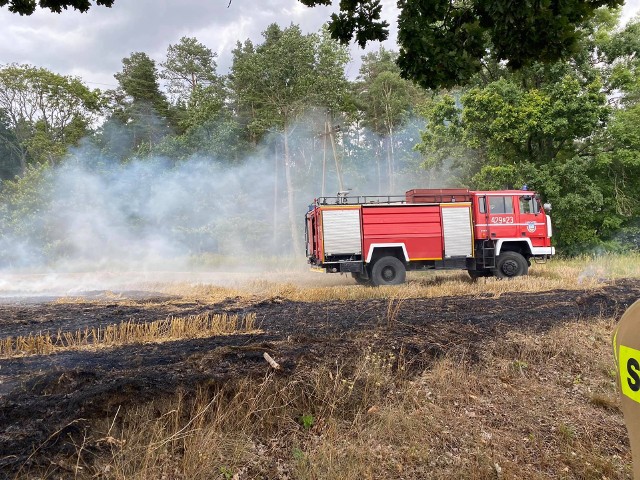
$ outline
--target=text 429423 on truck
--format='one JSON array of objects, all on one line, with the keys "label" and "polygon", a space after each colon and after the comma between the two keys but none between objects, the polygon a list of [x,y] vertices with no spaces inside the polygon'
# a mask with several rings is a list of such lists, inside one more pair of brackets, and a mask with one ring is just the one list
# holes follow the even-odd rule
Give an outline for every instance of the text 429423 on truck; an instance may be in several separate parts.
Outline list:
[{"label": "text 429423 on truck", "polygon": [[404,283],[407,270],[438,269],[465,269],[472,278],[487,276],[508,278],[527,274],[532,260],[544,261],[556,253],[551,243],[552,227],[550,218],[546,211],[551,206],[541,204],[539,196],[528,190],[474,191],[459,189],[414,189],[401,196],[324,197],[316,199],[305,216],[307,257],[313,268],[332,273],[350,273],[360,284],[391,285]]}]

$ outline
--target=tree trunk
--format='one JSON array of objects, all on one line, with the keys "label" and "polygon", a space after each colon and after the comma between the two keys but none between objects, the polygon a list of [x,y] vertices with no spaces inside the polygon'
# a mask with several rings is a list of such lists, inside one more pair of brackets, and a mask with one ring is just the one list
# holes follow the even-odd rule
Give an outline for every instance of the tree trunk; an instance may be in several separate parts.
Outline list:
[{"label": "tree trunk", "polygon": [[341,168],[339,163],[336,145],[333,128],[332,126],[328,124],[330,137],[332,148],[336,169],[336,172],[338,183],[339,192],[344,190],[344,186],[342,178]]},{"label": "tree trunk", "polygon": [[395,162],[394,139],[394,135],[393,128],[394,127],[390,126],[389,131],[389,140],[388,138],[389,143],[388,148],[389,148],[390,172],[390,181],[389,179],[390,187],[390,194],[395,194]]},{"label": "tree trunk", "polygon": [[298,257],[302,255],[302,248],[299,236],[299,230],[297,226],[298,215],[296,215],[294,193],[294,189],[292,177],[290,155],[288,139],[289,134],[287,125],[285,124],[283,136],[284,142],[285,179],[286,179],[288,205],[288,211],[289,221],[292,238],[292,242],[294,253]]},{"label": "tree trunk", "polygon": [[27,153],[26,149],[24,149],[19,153],[20,167],[20,175],[22,175],[25,173],[27,166]]},{"label": "tree trunk", "polygon": [[386,144],[387,162],[388,186],[389,189],[388,194],[394,194],[394,173],[393,142],[393,120],[391,112],[390,101],[392,93],[390,87],[386,84],[384,91],[384,95],[385,102],[384,106],[385,114],[384,123],[386,127],[387,133],[385,140]]},{"label": "tree trunk", "polygon": [[382,195],[382,189],[381,184],[382,186],[381,169],[381,149],[378,141],[378,145],[375,151],[377,169],[378,185],[378,189],[377,193],[378,195]]},{"label": "tree trunk", "polygon": [[391,154],[390,143],[390,139],[387,135],[384,140],[386,148],[387,162],[388,189],[387,194],[393,194],[393,178],[392,165]]},{"label": "tree trunk", "polygon": [[327,144],[326,146],[327,140],[327,123],[326,120],[324,124],[323,141],[323,147],[322,170],[322,177],[321,196],[323,197],[325,196],[326,178],[326,154]]},{"label": "tree trunk", "polygon": [[278,188],[279,190],[278,181],[278,170],[279,158],[278,151],[277,142],[274,142],[274,194],[273,217],[273,253],[278,253],[278,245],[277,241],[278,233]]}]

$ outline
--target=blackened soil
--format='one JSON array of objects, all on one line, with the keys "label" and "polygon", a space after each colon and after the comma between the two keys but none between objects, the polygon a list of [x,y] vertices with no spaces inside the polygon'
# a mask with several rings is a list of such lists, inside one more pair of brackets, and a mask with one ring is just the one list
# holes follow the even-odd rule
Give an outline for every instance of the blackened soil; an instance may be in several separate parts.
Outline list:
[{"label": "blackened soil", "polygon": [[511,331],[542,332],[567,322],[590,321],[600,316],[618,316],[640,296],[640,280],[626,280],[591,291],[563,290],[532,294],[510,293],[496,297],[489,295],[397,300],[391,304],[388,300],[337,301],[313,303],[293,302],[279,298],[250,303],[233,298],[219,304],[190,303],[175,299],[159,298],[136,302],[56,303],[7,303],[0,306],[0,338],[44,331],[72,330],[127,321],[148,321],[213,311],[255,313],[262,333],[225,336],[56,354],[0,360],[0,476],[13,476],[27,468],[50,465],[55,456],[75,447],[64,439],[84,428],[91,419],[112,416],[119,407],[144,402],[197,386],[214,386],[233,378],[263,376],[269,368],[262,355],[267,352],[282,365],[282,375],[325,362],[350,364],[368,347],[380,352],[404,349],[410,371],[419,372],[436,358],[448,353],[464,355],[470,361],[477,359],[482,343]]}]

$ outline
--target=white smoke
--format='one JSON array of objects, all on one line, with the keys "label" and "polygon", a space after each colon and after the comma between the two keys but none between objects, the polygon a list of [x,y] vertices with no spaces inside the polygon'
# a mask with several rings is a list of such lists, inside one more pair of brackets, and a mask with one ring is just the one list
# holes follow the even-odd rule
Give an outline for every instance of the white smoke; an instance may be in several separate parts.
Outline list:
[{"label": "white smoke", "polygon": [[42,186],[50,191],[37,193],[43,200],[41,209],[27,214],[24,229],[18,229],[4,239],[3,250],[11,253],[10,263],[15,267],[41,266],[54,260],[59,268],[69,267],[73,269],[85,264],[90,268],[112,267],[121,264],[135,269],[160,267],[170,261],[205,252],[233,255],[240,255],[257,248],[260,255],[273,250],[274,245],[267,245],[261,240],[266,233],[265,222],[271,218],[274,191],[269,166],[259,159],[249,159],[240,165],[228,167],[214,160],[198,158],[176,163],[161,159],[147,159],[96,168],[85,163],[78,152],[74,158],[53,169]]},{"label": "white smoke", "polygon": [[[292,234],[288,220],[286,187],[282,149],[274,148],[272,141],[244,160],[235,162],[202,156],[179,160],[152,157],[121,163],[104,158],[95,146],[86,145],[71,152],[69,158],[60,165],[50,168],[39,182],[35,182],[28,201],[12,206],[13,212],[2,211],[3,230],[0,234],[0,267],[5,276],[20,273],[117,272],[265,270],[284,263],[305,265],[304,257],[291,260],[293,253]],[[355,162],[349,151],[354,145],[337,141],[338,162],[343,172],[345,185],[353,188],[355,194],[402,194],[406,189],[426,187],[431,173],[419,170],[417,156],[412,149],[418,138],[415,133],[396,154],[399,166],[395,174],[395,192],[386,191],[388,179],[378,180],[375,155],[364,152]],[[309,132],[314,130],[308,122],[298,130],[300,138],[291,138],[294,179],[295,215],[298,220],[295,233],[303,245],[304,229],[303,217],[309,204],[320,195],[323,152],[327,162],[326,194],[331,195],[338,191],[333,150],[321,151],[321,141],[316,138],[314,148],[309,149]],[[429,186],[444,186],[432,181]],[[378,192],[381,182],[385,191]]]}]

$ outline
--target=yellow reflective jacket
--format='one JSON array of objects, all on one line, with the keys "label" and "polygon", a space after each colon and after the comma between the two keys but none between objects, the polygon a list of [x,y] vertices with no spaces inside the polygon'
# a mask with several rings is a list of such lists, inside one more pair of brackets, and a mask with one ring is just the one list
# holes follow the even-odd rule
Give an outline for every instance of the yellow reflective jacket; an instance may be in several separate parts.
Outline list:
[{"label": "yellow reflective jacket", "polygon": [[629,436],[633,461],[634,479],[640,479],[640,300],[634,303],[624,314],[618,324],[613,336],[614,356],[616,360],[618,383],[621,394],[621,405]]}]

